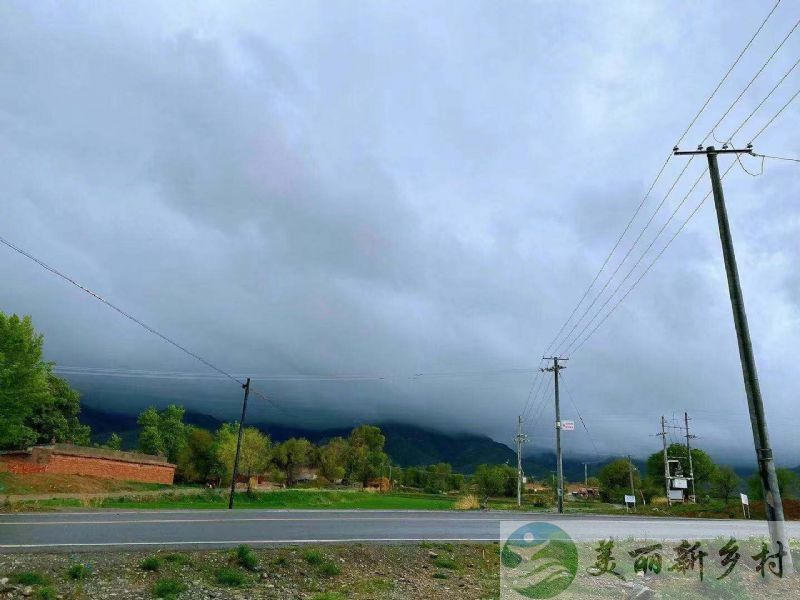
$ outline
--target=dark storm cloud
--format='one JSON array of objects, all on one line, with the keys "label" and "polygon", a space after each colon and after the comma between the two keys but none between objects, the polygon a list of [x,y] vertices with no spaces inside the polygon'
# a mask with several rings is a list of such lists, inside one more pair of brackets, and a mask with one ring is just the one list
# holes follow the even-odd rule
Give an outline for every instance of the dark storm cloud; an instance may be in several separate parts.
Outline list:
[{"label": "dark storm cloud", "polygon": [[[8,2],[0,10],[0,168],[4,185],[0,232],[220,366],[238,374],[348,374],[368,377],[358,380],[258,382],[285,412],[256,403],[255,417],[322,427],[360,420],[395,420],[484,432],[506,442],[529,390],[530,374],[510,372],[439,377],[416,374],[535,367],[542,350],[588,284],[683,127],[718,78],[763,16],[760,8],[713,4],[676,9],[665,2],[619,7],[539,2],[333,6],[152,4],[126,8]],[[647,278],[569,364],[565,382],[603,454],[652,451],[659,416],[690,412],[702,445],[718,453],[750,457],[749,429],[713,212],[706,205]],[[792,363],[799,326],[797,170],[768,162],[766,177],[752,178],[733,170],[727,184],[742,275],[777,452],[788,463],[800,449],[789,418],[794,410]],[[46,336],[48,357],[61,365],[197,371],[201,366],[14,254],[1,259],[1,310],[31,314]],[[89,403],[118,411],[174,401],[225,417],[234,416],[240,391],[221,382],[73,377]],[[697,144],[783,35],[791,7],[782,7],[785,19],[775,18],[684,144]],[[798,40],[791,41],[716,134],[732,131],[792,62]],[[765,150],[799,155],[794,108],[762,137]],[[674,161],[631,231],[638,231],[684,163]],[[551,410],[545,402],[531,433],[536,446],[551,444]],[[660,225],[702,169],[697,164],[655,221]],[[579,430],[566,441],[568,451],[591,452],[589,438]],[[758,126],[788,98],[787,92],[763,108]],[[706,180],[670,229],[669,235],[707,189]],[[577,415],[566,397],[565,418]]]}]

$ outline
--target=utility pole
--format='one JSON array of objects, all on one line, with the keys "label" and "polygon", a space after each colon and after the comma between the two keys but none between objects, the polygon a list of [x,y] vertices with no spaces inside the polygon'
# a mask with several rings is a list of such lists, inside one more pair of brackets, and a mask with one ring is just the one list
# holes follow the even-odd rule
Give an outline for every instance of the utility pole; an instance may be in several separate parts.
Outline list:
[{"label": "utility pole", "polygon": [[631,455],[628,455],[629,469],[629,476],[632,495],[635,497],[635,490],[633,472],[633,467],[632,462]]},{"label": "utility pole", "polygon": [[555,357],[544,357],[544,360],[553,360],[553,366],[546,368],[540,370],[554,373],[554,379],[556,442],[557,474],[557,511],[559,514],[563,513],[563,498],[564,494],[563,485],[563,472],[561,442],[560,398],[559,395],[559,370],[567,368],[559,364],[560,359],[564,361],[569,359],[553,356]]},{"label": "utility pole", "polygon": [[239,425],[237,444],[234,463],[233,467],[228,509],[233,509],[235,487],[240,455],[243,432],[250,387],[250,378],[248,377],[245,384],[241,385],[244,390],[244,396],[241,419]]},{"label": "utility pole", "polygon": [[588,488],[588,463],[582,463],[584,464],[585,476],[585,487]]},{"label": "utility pole", "polygon": [[728,284],[743,376],[760,476],[762,484],[767,519],[774,551],[783,553],[784,571],[790,574],[794,572],[792,556],[789,550],[789,541],[786,529],[783,508],[769,436],[743,297],[717,159],[717,154],[732,153],[753,153],[751,144],[745,149],[728,149],[726,143],[719,151],[713,146],[691,152],[684,152],[674,149],[675,155],[694,154],[705,154],[707,158]]},{"label": "utility pole", "polygon": [[689,475],[691,483],[692,489],[692,493],[693,503],[696,503],[696,492],[694,476],[693,469],[693,461],[691,453],[690,439],[696,437],[690,435],[689,428],[689,421],[688,414],[689,413],[685,412],[686,444],[688,456],[689,470]]},{"label": "utility pole", "polygon": [[517,455],[517,505],[521,506],[523,472],[522,469],[522,457],[521,452],[523,443],[528,440],[522,431],[522,416],[518,416],[517,433],[515,437],[516,441]]},{"label": "utility pole", "polygon": [[665,418],[662,414],[661,421],[661,433],[656,435],[661,436],[663,441],[663,455],[665,479],[666,497],[667,497],[668,505],[671,506],[670,491],[670,476],[668,460],[667,445],[667,438],[665,422]]}]

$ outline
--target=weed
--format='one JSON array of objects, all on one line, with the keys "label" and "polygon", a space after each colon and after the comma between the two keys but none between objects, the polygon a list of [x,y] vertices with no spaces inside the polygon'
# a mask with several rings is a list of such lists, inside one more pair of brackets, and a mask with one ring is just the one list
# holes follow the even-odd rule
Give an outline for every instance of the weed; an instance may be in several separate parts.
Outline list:
[{"label": "weed", "polygon": [[91,567],[82,563],[78,563],[73,565],[68,569],[67,574],[68,578],[74,580],[83,580],[91,576],[92,571]]},{"label": "weed", "polygon": [[174,600],[178,598],[180,594],[188,589],[187,585],[179,580],[171,578],[161,578],[153,585],[153,594],[156,598],[160,598],[166,600]]},{"label": "weed", "polygon": [[442,557],[438,557],[434,562],[435,566],[439,568],[445,569],[449,569],[453,570],[457,568],[457,566],[454,560]]},{"label": "weed", "polygon": [[35,600],[57,600],[58,595],[56,591],[53,587],[47,586],[41,588],[37,590],[34,596]]},{"label": "weed", "polygon": [[288,562],[286,557],[284,556],[280,556],[276,558],[269,564],[274,567],[279,567],[286,566]]},{"label": "weed", "polygon": [[313,549],[310,549],[303,552],[303,557],[309,564],[314,565],[318,565],[320,564],[325,560],[321,552]]},{"label": "weed", "polygon": [[333,562],[329,561],[325,561],[320,564],[318,568],[319,572],[322,576],[328,577],[332,577],[340,574],[341,569],[338,565]]},{"label": "weed", "polygon": [[161,564],[161,560],[157,557],[153,556],[144,559],[140,564],[140,569],[147,571],[155,572],[159,571]]},{"label": "weed", "polygon": [[173,553],[171,554],[167,554],[163,556],[163,560],[170,563],[180,565],[188,565],[192,563],[191,559],[187,555],[179,553]]},{"label": "weed", "polygon": [[241,572],[233,568],[227,567],[221,567],[214,572],[214,579],[218,585],[229,587],[238,587],[243,585],[246,580],[245,575]]},{"label": "weed", "polygon": [[431,576],[435,579],[448,579],[449,575],[445,573],[441,572],[436,572]]},{"label": "weed", "polygon": [[324,592],[316,594],[312,597],[312,600],[344,600],[347,598],[343,594],[336,592]]},{"label": "weed", "polygon": [[239,545],[235,552],[236,562],[242,567],[253,572],[258,566],[258,558],[251,548],[246,545]]},{"label": "weed", "polygon": [[37,572],[19,572],[11,575],[9,579],[12,583],[25,586],[42,585],[47,585],[49,582],[49,578]]}]

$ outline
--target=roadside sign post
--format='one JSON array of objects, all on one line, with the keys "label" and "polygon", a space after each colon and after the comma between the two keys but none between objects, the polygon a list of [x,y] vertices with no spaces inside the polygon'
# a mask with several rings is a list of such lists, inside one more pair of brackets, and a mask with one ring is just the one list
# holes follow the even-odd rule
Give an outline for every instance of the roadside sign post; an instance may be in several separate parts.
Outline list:
[{"label": "roadside sign post", "polygon": [[575,425],[574,421],[568,420],[564,420],[566,421],[561,421],[561,430],[564,431],[574,431],[575,429]]},{"label": "roadside sign post", "polygon": [[625,497],[626,511],[630,512],[630,507],[632,506],[633,507],[633,511],[636,512],[636,499],[635,495],[625,495]]},{"label": "roadside sign post", "polygon": [[741,502],[742,506],[743,514],[745,518],[750,519],[750,513],[749,500],[747,494],[740,493]]}]

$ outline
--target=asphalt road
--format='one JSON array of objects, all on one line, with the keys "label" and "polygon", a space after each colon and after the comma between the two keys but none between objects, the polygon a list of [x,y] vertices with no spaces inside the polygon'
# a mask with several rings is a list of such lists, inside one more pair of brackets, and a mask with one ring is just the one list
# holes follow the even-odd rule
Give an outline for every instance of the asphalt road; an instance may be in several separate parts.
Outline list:
[{"label": "asphalt road", "polygon": [[[564,529],[573,539],[591,541],[610,537],[667,540],[691,539],[696,540],[732,536],[738,539],[769,535],[765,521],[720,520],[544,515],[540,513],[361,511],[271,511],[265,510],[207,511],[140,511],[0,514],[0,552],[63,551],[97,550],[102,548],[131,549],[151,547],[200,548],[230,547],[237,544],[268,545],[315,543],[407,543],[425,540],[450,541],[499,541],[502,521],[520,522],[548,521]],[[800,523],[789,523],[791,537],[800,538]]]}]

